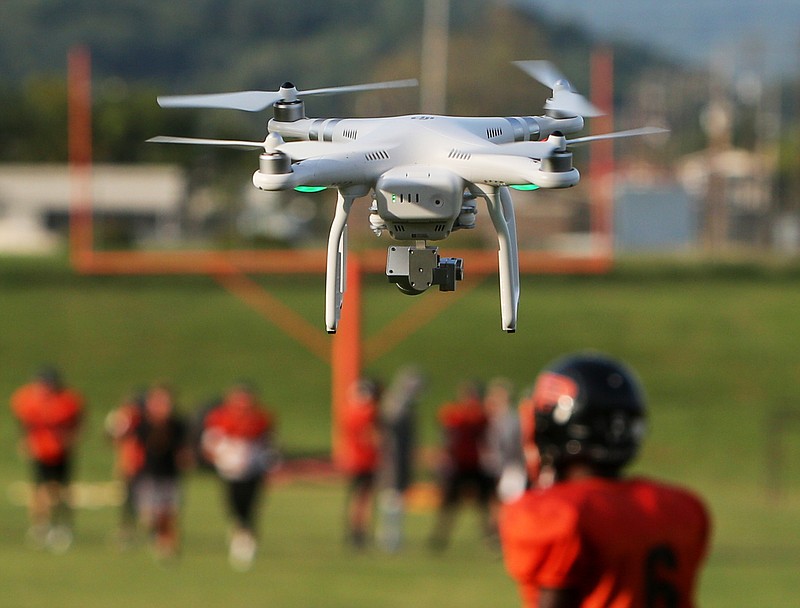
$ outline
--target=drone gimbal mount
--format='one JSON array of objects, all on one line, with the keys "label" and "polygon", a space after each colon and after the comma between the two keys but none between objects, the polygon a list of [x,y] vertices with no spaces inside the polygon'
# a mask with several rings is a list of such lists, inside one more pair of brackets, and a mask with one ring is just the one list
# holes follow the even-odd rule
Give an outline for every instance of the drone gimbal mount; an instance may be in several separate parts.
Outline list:
[{"label": "drone gimbal mount", "polygon": [[434,285],[438,285],[440,291],[455,291],[457,282],[463,279],[463,260],[459,258],[441,258],[438,253],[438,247],[428,246],[424,241],[420,241],[414,246],[389,246],[387,257],[386,275],[391,283],[395,283],[402,292],[408,295],[419,295]]}]

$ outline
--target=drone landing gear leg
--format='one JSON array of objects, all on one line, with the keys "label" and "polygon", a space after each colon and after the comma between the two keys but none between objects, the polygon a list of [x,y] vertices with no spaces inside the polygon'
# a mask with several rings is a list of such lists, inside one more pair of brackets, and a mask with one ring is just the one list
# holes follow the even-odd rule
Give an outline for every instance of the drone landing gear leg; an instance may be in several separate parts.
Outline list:
[{"label": "drone landing gear leg", "polygon": [[520,296],[519,275],[519,259],[518,242],[513,201],[508,186],[503,186],[498,189],[503,214],[506,219],[509,235],[509,261],[511,264],[511,273],[513,288],[515,319]]},{"label": "drone landing gear leg", "polygon": [[325,317],[326,329],[329,334],[336,333],[341,311],[346,284],[347,228],[348,216],[353,202],[360,194],[345,192],[339,190],[337,200],[335,213],[330,230],[327,247],[325,301]]},{"label": "drone landing gear leg", "polygon": [[509,333],[515,332],[520,291],[518,251],[515,218],[513,203],[508,188],[504,186],[497,188],[477,189],[476,195],[484,197],[497,234],[499,248],[498,253],[502,329]]}]

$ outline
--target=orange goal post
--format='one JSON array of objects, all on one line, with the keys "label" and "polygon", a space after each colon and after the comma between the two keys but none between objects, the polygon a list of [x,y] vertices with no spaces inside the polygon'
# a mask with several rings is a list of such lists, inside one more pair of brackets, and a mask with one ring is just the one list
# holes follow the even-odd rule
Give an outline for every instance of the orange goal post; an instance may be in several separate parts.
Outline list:
[{"label": "orange goal post", "polygon": [[[149,275],[196,274],[214,276],[221,286],[244,301],[304,346],[310,353],[331,365],[331,393],[334,427],[332,431],[334,456],[338,445],[338,415],[349,386],[360,377],[364,363],[387,352],[468,292],[478,281],[467,281],[457,293],[445,298],[424,298],[412,306],[413,313],[394,320],[376,336],[366,338],[361,334],[362,273],[385,273],[385,249],[371,254],[350,252],[347,270],[347,289],[338,331],[332,337],[326,334],[321,319],[318,326],[310,323],[270,294],[267,288],[246,276],[253,274],[323,274],[327,267],[325,250],[182,250],[178,251],[98,250],[94,245],[92,186],[92,97],[91,60],[87,48],[71,49],[68,58],[68,125],[70,179],[69,250],[71,265],[77,273],[100,275]],[[519,269],[521,274],[597,274],[608,272],[612,266],[613,170],[613,142],[599,141],[593,145],[589,166],[588,188],[591,250],[577,255],[519,250]],[[613,60],[610,51],[600,50],[592,55],[591,97],[594,105],[611,110],[612,106]],[[470,280],[498,273],[497,250],[456,250],[447,248],[447,256],[463,258]],[[592,120],[593,132],[612,131],[612,118],[609,114]]]}]

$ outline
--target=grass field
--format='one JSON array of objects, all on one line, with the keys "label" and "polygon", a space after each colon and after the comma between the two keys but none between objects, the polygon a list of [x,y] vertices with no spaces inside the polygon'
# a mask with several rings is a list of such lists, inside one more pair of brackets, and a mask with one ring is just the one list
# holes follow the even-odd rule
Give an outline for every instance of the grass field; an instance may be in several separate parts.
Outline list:
[{"label": "grass field", "polygon": [[[793,605],[800,602],[797,575],[800,570],[800,353],[797,347],[800,274],[795,266],[624,263],[608,277],[531,277],[524,281],[518,333],[501,333],[496,283],[491,278],[390,352],[368,363],[369,371],[386,379],[406,362],[424,366],[430,382],[418,415],[423,444],[435,444],[434,411],[463,378],[507,376],[520,386],[530,383],[541,364],[564,352],[585,348],[601,349],[627,360],[640,372],[651,403],[651,433],[635,470],[684,482],[704,494],[715,517],[714,547],[702,580],[700,605],[713,607]],[[10,500],[6,489],[28,475],[15,450],[16,429],[5,405],[0,411],[0,605],[12,607],[61,606],[352,606],[516,606],[516,593],[499,560],[479,542],[471,513],[463,516],[451,551],[432,557],[423,548],[432,513],[423,511],[410,515],[408,549],[400,555],[351,555],[341,546],[342,488],[338,482],[297,482],[274,487],[263,515],[264,553],[254,569],[246,574],[229,571],[225,559],[225,526],[215,484],[209,476],[194,475],[187,486],[184,557],[168,569],[156,565],[144,548],[126,553],[115,552],[108,540],[117,516],[113,507],[79,511],[76,547],[63,557],[35,551],[24,545],[25,511]],[[102,416],[133,387],[166,378],[176,385],[187,412],[240,377],[253,378],[279,414],[282,446],[290,454],[326,452],[330,443],[329,367],[206,277],[112,278],[75,276],[59,261],[0,260],[0,392],[5,398],[43,362],[54,362],[87,396],[91,409],[79,463],[78,479],[93,482],[109,480],[112,454],[102,435]],[[322,278],[261,278],[273,293],[322,329]],[[404,297],[381,279],[365,284],[365,334],[371,334],[418,299]],[[767,491],[768,448],[779,440],[785,449],[778,496]],[[766,433],[767,422],[777,411],[784,422],[778,435]],[[420,298],[448,298],[448,294],[431,293]]]}]

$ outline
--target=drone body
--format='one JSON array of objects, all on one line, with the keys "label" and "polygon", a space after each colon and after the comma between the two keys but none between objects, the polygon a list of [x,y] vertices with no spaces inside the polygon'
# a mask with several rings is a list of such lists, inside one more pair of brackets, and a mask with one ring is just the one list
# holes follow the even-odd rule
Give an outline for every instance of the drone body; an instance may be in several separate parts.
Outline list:
[{"label": "drone body", "polygon": [[[453,291],[464,273],[461,259],[439,257],[438,248],[426,243],[446,239],[454,230],[474,228],[477,210],[476,199],[484,199],[498,237],[502,330],[511,333],[516,329],[519,288],[518,258],[514,210],[509,188],[567,188],[579,183],[580,174],[572,165],[572,154],[566,146],[603,139],[656,133],[663,129],[648,128],[569,140],[564,136],[582,130],[585,117],[601,113],[571,88],[549,62],[516,62],[519,67],[553,89],[553,96],[545,102],[545,115],[513,117],[458,117],[434,115],[416,115],[375,118],[307,118],[300,92],[288,82],[277,92],[258,91],[158,98],[162,107],[204,107],[260,111],[272,105],[274,116],[267,125],[268,136],[263,142],[165,137],[152,138],[153,142],[201,144],[263,149],[252,183],[261,190],[278,191],[291,189],[310,190],[333,187],[339,192],[328,239],[325,322],[328,333],[336,332],[345,288],[346,226],[353,201],[372,192],[370,224],[377,236],[385,232],[404,244],[388,248],[386,275],[406,294],[418,294],[437,284],[442,291]],[[411,86],[415,81],[394,82],[307,91],[304,96],[370,89]]]}]

